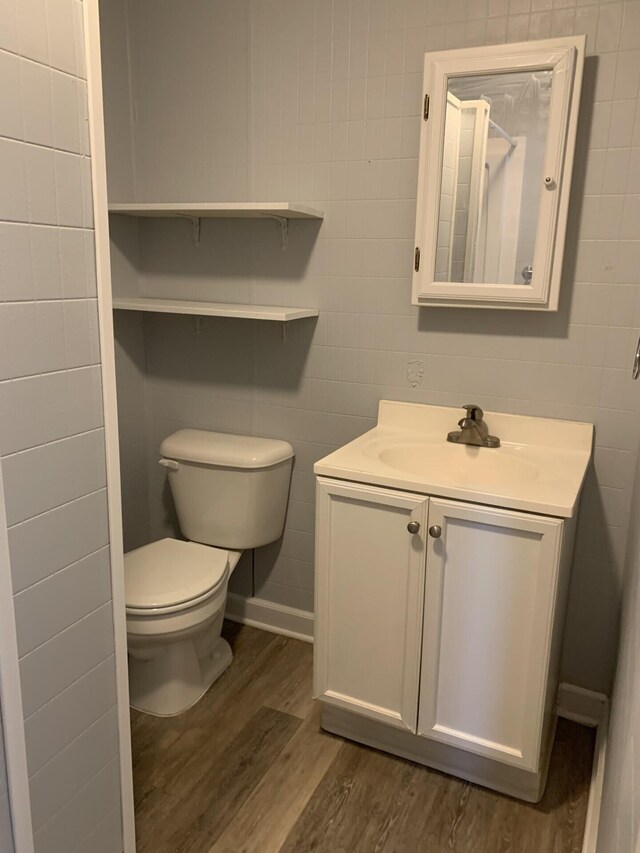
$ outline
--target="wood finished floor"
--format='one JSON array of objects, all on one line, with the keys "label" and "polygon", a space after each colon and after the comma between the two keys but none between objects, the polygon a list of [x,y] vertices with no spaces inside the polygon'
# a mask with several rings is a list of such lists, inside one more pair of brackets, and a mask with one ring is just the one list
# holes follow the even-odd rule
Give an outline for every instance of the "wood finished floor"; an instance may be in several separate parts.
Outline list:
[{"label": "wood finished floor", "polygon": [[560,719],[547,788],[541,804],[526,804],[454,778],[320,731],[318,704],[311,700],[312,647],[305,643],[227,622],[223,632],[235,651],[232,666],[196,706],[179,717],[161,719],[131,711],[138,853],[326,853],[558,853],[580,853],[583,834],[594,740],[592,730]]}]

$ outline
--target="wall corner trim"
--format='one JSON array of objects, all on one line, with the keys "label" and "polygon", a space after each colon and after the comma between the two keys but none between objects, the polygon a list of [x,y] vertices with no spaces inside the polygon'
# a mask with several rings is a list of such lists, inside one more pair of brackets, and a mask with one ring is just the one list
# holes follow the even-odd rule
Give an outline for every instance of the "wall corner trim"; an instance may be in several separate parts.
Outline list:
[{"label": "wall corner trim", "polygon": [[130,722],[124,574],[124,558],[121,503],[120,468],[117,411],[109,230],[100,33],[99,0],[84,0],[83,17],[87,74],[87,98],[89,123],[98,309],[103,395],[111,574],[115,654],[123,844],[124,853],[136,853],[135,819]]}]

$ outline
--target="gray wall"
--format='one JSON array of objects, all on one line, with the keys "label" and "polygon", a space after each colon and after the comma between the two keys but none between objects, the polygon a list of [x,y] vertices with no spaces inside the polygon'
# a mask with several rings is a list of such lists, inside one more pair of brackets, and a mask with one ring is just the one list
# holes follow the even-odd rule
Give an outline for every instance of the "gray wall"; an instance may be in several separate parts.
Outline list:
[{"label": "gray wall", "polygon": [[6,765],[3,728],[2,724],[1,703],[0,704],[0,850],[4,853],[13,853],[14,847],[8,791],[7,769]]},{"label": "gray wall", "polygon": [[614,691],[612,696],[610,726],[608,737],[604,784],[597,853],[636,853],[640,839],[640,810],[639,806],[640,778],[640,521],[640,465],[636,468],[624,587],[624,603],[620,647]]},{"label": "gray wall", "polygon": [[[98,849],[112,853],[122,849],[113,633],[101,383],[82,14],[79,0],[16,4],[3,0],[0,33],[1,92],[0,115],[0,265],[0,458],[3,470],[35,842],[38,853],[64,853]],[[99,844],[92,833],[101,824]]]},{"label": "gray wall", "polygon": [[147,472],[149,450],[146,387],[146,361],[143,316],[132,312],[116,312],[114,316],[118,398],[118,414],[120,435],[122,507],[123,517],[126,521],[124,528],[124,548],[127,552],[151,541],[149,507],[149,490]]},{"label": "gray wall", "polygon": [[[127,200],[135,197],[133,134],[135,115],[132,97],[129,52],[128,0],[113,0],[109,3],[102,0],[99,4],[101,49],[103,67],[109,69],[109,73],[103,76],[103,96],[106,112],[109,117],[109,124],[105,129],[107,137],[106,157],[109,180],[109,194],[111,202]],[[111,132],[115,126],[119,132]]]},{"label": "gray wall", "polygon": [[[194,186],[198,197],[208,201],[243,201],[248,197],[249,136],[247,102],[248,80],[248,4],[246,0],[230,3],[223,0],[190,0],[188,13],[182,4],[149,0],[104,0],[100,3],[103,64],[108,73],[104,76],[104,95],[109,122],[107,128],[107,157],[110,201],[137,201],[193,200]],[[176,153],[180,151],[181,167],[176,169]],[[194,95],[199,104],[194,114]],[[190,88],[197,80],[197,92]]]},{"label": "gray wall", "polygon": [[[208,319],[199,335],[188,317],[145,317],[145,398],[149,455],[147,528],[154,539],[172,530],[170,503],[157,461],[158,443],[168,431],[184,425],[281,437],[294,442],[297,458],[284,541],[256,553],[255,594],[310,611],[313,605],[313,460],[372,426],[380,397],[457,406],[476,398],[483,408],[594,422],[597,430],[595,464],[588,477],[579,526],[564,655],[563,678],[590,688],[608,690],[613,668],[636,440],[638,397],[628,374],[640,323],[637,276],[639,266],[640,120],[638,113],[640,3],[563,1],[561,8],[531,12],[529,2],[430,0],[356,0],[345,4],[322,0],[247,0],[235,4],[232,23],[219,2],[195,3],[177,23],[175,5],[167,0],[127,0],[131,64],[132,124],[122,126],[124,111],[106,113],[111,136],[129,134],[134,155],[134,188],[140,199],[220,200],[217,152],[235,146],[247,154],[246,175],[239,166],[232,189],[246,185],[248,200],[298,200],[326,210],[324,224],[293,223],[287,252],[281,252],[274,223],[204,221],[201,245],[195,248],[185,221],[142,222],[137,234],[118,235],[116,252],[137,270],[132,291],[150,295],[319,307],[319,321],[294,323],[288,344],[281,343],[279,330],[265,324]],[[560,312],[552,315],[410,307],[422,64],[424,51],[571,34],[587,33],[588,49]],[[417,361],[425,368],[421,384],[413,388],[407,371]],[[247,145],[239,145],[241,105],[246,111]],[[195,45],[190,62],[184,62],[189,29]],[[204,34],[216,43],[216,52],[200,50]],[[180,128],[165,136],[170,115]],[[174,24],[177,37],[153,20]],[[247,35],[236,23],[246,13]]]}]

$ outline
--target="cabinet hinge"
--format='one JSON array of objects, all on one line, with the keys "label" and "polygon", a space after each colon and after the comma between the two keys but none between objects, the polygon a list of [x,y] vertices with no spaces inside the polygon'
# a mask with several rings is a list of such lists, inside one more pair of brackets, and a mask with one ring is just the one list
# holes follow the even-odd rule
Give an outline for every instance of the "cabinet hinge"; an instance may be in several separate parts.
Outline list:
[{"label": "cabinet hinge", "polygon": [[429,94],[425,94],[424,98],[423,113],[423,117],[425,121],[428,120],[429,116],[430,98]]},{"label": "cabinet hinge", "polygon": [[416,246],[414,256],[414,269],[415,271],[419,271],[420,263],[420,248]]}]

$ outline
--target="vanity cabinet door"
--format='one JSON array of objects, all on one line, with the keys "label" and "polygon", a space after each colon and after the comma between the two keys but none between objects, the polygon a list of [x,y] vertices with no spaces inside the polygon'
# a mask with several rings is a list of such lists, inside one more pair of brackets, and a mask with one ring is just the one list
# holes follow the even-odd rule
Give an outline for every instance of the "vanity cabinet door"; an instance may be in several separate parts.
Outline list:
[{"label": "vanity cabinet door", "polygon": [[428,536],[423,643],[418,733],[453,746],[532,771],[537,771],[544,717],[547,676],[563,526],[563,520],[444,500],[430,499],[429,530],[441,534],[436,538]]},{"label": "vanity cabinet door", "polygon": [[426,527],[428,499],[424,496],[359,484],[319,478],[317,485],[316,598],[314,671],[314,693],[326,702],[402,729],[416,733],[422,621]]}]

